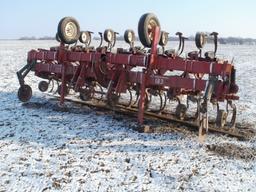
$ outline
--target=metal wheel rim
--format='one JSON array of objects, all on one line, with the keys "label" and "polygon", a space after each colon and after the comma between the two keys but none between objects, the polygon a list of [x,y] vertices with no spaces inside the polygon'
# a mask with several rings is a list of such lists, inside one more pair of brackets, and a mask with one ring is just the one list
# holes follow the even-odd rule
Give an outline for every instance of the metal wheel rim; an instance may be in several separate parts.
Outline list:
[{"label": "metal wheel rim", "polygon": [[70,38],[75,38],[77,33],[77,28],[75,24],[76,23],[71,22],[68,22],[65,27],[65,31],[64,29],[65,33],[65,34],[68,38],[72,39]]},{"label": "metal wheel rim", "polygon": [[204,43],[204,39],[203,35],[200,35],[200,44],[203,45]]},{"label": "metal wheel rim", "polygon": [[84,43],[86,43],[88,38],[86,33],[82,33],[81,38]]},{"label": "metal wheel rim", "polygon": [[130,43],[133,41],[133,34],[134,33],[130,32],[128,34],[128,39]]},{"label": "metal wheel rim", "polygon": [[108,31],[107,36],[108,41],[111,42],[113,38],[113,35],[111,31]]}]

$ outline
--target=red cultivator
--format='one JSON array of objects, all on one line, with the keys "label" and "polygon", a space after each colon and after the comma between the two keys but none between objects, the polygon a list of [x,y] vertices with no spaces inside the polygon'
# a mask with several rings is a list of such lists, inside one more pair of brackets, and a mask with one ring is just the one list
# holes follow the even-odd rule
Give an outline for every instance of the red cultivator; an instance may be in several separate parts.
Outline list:
[{"label": "red cultivator", "polygon": [[[117,33],[110,29],[106,30],[103,34],[99,33],[101,39],[99,47],[90,47],[92,32],[86,31],[80,32],[79,24],[75,19],[67,17],[62,19],[59,24],[56,39],[60,42],[60,46],[47,50],[39,49],[28,52],[28,64],[17,73],[21,87],[18,92],[18,96],[21,101],[26,102],[31,98],[32,92],[31,88],[23,80],[30,70],[35,71],[35,75],[46,80],[39,83],[39,90],[43,92],[55,90],[57,84],[56,93],[60,94],[60,105],[64,104],[65,97],[70,94],[79,95],[81,100],[91,102],[103,102],[110,107],[115,109],[120,108],[138,112],[138,124],[143,124],[144,115],[148,113],[168,117],[173,120],[181,122],[191,122],[197,124],[199,128],[200,136],[204,135],[209,128],[208,107],[210,103],[217,106],[217,114],[213,125],[216,129],[235,130],[236,108],[233,100],[240,99],[236,95],[238,88],[235,81],[235,67],[227,61],[221,61],[216,57],[218,34],[214,33],[207,35],[203,33],[197,33],[195,39],[198,51],[189,52],[186,58],[181,57],[186,39],[180,32],[176,34],[179,38],[179,45],[178,50],[165,50],[168,40],[168,33],[160,30],[159,20],[152,14],[144,14],[141,18],[138,25],[138,32],[139,38],[144,47],[134,47],[135,33],[131,30],[126,30],[124,36],[125,41],[129,44],[129,49],[118,48],[114,50]],[[214,52],[207,52],[203,55],[202,50],[207,40],[213,40],[215,47]],[[198,104],[194,115],[187,114],[190,102]],[[178,103],[172,111],[168,101],[174,101]],[[227,102],[223,110],[218,103]],[[77,45],[78,39],[83,45]],[[186,102],[182,102],[182,95]],[[107,45],[103,46],[106,41]]]}]

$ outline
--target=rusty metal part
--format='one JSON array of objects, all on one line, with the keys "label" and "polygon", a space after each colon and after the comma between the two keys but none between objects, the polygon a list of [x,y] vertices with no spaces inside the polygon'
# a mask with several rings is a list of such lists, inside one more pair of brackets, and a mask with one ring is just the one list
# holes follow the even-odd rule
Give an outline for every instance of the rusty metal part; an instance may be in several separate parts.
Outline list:
[{"label": "rusty metal part", "polygon": [[[236,116],[237,112],[236,105],[231,101],[227,101],[226,107],[224,111],[224,109],[220,109],[218,102],[217,105],[217,112],[216,123],[217,127],[223,128],[225,126],[229,129],[234,129],[236,124]],[[228,123],[228,116],[230,120]]]},{"label": "rusty metal part", "polygon": [[[232,129],[234,129],[236,122],[236,118],[237,112],[236,105],[230,100],[228,101],[227,102],[227,108],[226,106],[227,114],[230,115],[231,113],[231,119],[229,123],[228,121],[228,126]],[[229,109],[230,107],[231,109],[231,110]]]},{"label": "rusty metal part", "polygon": [[216,123],[217,127],[222,128],[225,126],[227,119],[227,112],[224,110],[218,110],[217,113]]},{"label": "rusty metal part", "polygon": [[[228,129],[225,125],[223,128],[216,127],[216,123],[214,121],[210,121],[208,125],[208,131],[214,133],[218,133],[238,138],[242,140],[247,140],[255,136],[256,135],[256,131],[252,128],[248,127],[248,125],[242,126],[243,125],[238,125],[236,129],[230,130],[232,129]],[[82,101],[74,97],[65,97],[66,101],[83,104],[90,107],[95,107],[99,109],[111,110],[120,113],[134,117],[136,117],[138,112],[138,108],[130,107],[126,107],[122,105],[119,104],[115,106],[115,108],[110,107],[106,102]],[[197,131],[199,130],[198,123],[193,117],[193,119],[181,120],[176,117],[175,114],[164,113],[158,114],[160,113],[154,113],[147,111],[146,110],[144,114],[146,119],[155,119],[162,120],[166,121],[170,123],[176,123],[193,130]],[[59,95],[47,94],[53,98],[59,98]],[[157,128],[155,128],[155,131],[157,131]]]}]

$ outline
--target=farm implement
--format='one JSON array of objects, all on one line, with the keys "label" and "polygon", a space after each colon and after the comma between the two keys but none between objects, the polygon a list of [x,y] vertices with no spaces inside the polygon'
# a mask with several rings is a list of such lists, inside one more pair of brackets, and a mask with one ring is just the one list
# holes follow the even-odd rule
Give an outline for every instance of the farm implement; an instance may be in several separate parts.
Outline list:
[{"label": "farm implement", "polygon": [[[124,39],[127,44],[127,48],[116,48],[116,41],[119,34],[111,29],[107,29],[103,33],[99,33],[100,41],[97,47],[91,46],[93,32],[87,31],[80,31],[79,23],[74,18],[66,17],[59,22],[56,39],[61,44],[48,50],[42,49],[28,51],[27,64],[17,74],[20,85],[18,92],[18,98],[23,102],[29,101],[32,95],[32,88],[25,83],[24,79],[30,71],[34,71],[36,76],[45,79],[38,84],[39,90],[43,92],[51,92],[60,96],[59,106],[64,106],[65,99],[73,97],[88,105],[103,106],[116,111],[124,111],[137,114],[138,125],[143,125],[145,116],[163,119],[197,127],[199,131],[199,135],[202,140],[209,129],[211,130],[239,137],[241,130],[236,128],[236,108],[234,101],[240,99],[237,95],[238,89],[236,82],[236,70],[233,64],[216,57],[218,38],[218,33],[214,32],[210,34],[202,33],[196,33],[195,40],[197,50],[188,53],[186,57],[182,56],[186,39],[181,32],[176,33],[180,43],[176,50],[170,50],[166,49],[169,37],[168,33],[161,30],[160,22],[154,14],[146,13],[140,19],[138,25],[138,34],[142,47],[135,46],[136,39],[134,30],[125,30]],[[214,50],[206,52],[202,50],[208,41],[213,41]],[[211,111],[211,106],[215,106],[215,111]]]}]

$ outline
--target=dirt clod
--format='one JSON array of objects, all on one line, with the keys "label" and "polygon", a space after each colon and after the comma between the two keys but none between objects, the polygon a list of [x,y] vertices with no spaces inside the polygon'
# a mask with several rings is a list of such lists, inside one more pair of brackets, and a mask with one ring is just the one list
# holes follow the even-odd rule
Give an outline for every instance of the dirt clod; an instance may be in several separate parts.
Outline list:
[{"label": "dirt clod", "polygon": [[224,156],[233,159],[240,159],[248,161],[249,160],[255,160],[256,156],[256,150],[255,148],[251,148],[240,145],[238,145],[230,143],[224,143],[220,144],[217,144],[207,145],[207,149],[209,152],[213,152],[214,154]]}]

